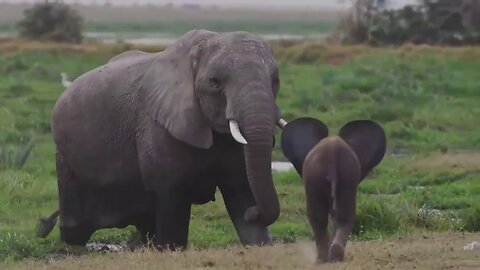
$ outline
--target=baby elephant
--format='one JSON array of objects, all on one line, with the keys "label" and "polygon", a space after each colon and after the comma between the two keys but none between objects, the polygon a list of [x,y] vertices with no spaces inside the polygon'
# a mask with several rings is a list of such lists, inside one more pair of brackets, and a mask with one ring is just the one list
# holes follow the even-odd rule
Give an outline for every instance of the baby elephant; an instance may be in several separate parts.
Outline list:
[{"label": "baby elephant", "polygon": [[[344,259],[345,246],[354,225],[355,218],[357,186],[365,177],[383,158],[386,148],[386,139],[384,131],[377,123],[367,120],[357,120],[348,123],[341,128],[338,136],[334,135],[328,137],[328,128],[321,121],[307,117],[297,119],[288,123],[282,132],[281,147],[284,154],[293,164],[298,173],[302,176],[305,186],[308,218],[314,233],[317,249],[317,262],[340,261]],[[330,240],[327,229],[329,213],[335,224],[334,238]]]}]

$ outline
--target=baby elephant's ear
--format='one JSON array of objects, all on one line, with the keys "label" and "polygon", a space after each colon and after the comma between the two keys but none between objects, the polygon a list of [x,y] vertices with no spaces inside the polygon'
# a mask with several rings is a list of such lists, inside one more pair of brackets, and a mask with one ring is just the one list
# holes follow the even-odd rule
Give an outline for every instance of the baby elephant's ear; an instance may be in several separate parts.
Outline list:
[{"label": "baby elephant's ear", "polygon": [[368,120],[357,120],[348,123],[341,128],[338,135],[349,144],[358,157],[362,170],[362,179],[377,165],[378,165],[383,158],[386,150],[386,137],[383,128],[375,122]]},{"label": "baby elephant's ear", "polygon": [[283,128],[281,138],[281,148],[283,153],[294,166],[298,173],[302,176],[302,168],[305,158],[311,149],[322,139],[328,136],[328,128],[324,123],[314,118],[306,117],[298,118],[290,122]]}]

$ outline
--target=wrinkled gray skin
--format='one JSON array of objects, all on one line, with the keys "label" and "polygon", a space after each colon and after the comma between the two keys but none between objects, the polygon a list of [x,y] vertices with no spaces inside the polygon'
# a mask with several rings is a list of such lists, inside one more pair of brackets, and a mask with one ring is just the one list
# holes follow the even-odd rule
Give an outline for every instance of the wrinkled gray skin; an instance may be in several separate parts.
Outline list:
[{"label": "wrinkled gray skin", "polygon": [[[307,206],[307,214],[314,233],[317,249],[317,262],[340,261],[344,259],[345,248],[348,238],[352,231],[355,222],[356,200],[356,195],[359,184],[366,176],[383,158],[386,148],[386,138],[383,130],[377,123],[367,120],[358,120],[350,122],[341,128],[338,136],[328,136],[328,129],[321,121],[311,118],[299,118],[287,124],[282,133],[282,150],[285,155],[293,164],[297,171],[303,178],[305,187]],[[330,214],[335,226],[334,237],[330,240],[327,229]]]},{"label": "wrinkled gray skin", "polygon": [[[213,200],[216,187],[220,189],[227,209],[242,243],[256,245],[271,243],[267,226],[273,223],[279,216],[279,204],[271,173],[271,156],[274,126],[281,116],[274,101],[279,89],[278,69],[270,48],[264,40],[255,35],[245,32],[216,33],[204,30],[192,30],[162,52],[152,53],[129,51],[113,58],[105,65],[88,72],[77,79],[60,97],[53,110],[52,127],[57,153],[56,159],[58,178],[61,239],[70,244],[84,245],[96,229],[112,227],[123,227],[133,224],[159,248],[184,248],[187,244],[191,204],[203,204]],[[248,145],[243,145],[235,141],[229,131],[228,120],[236,120]],[[41,235],[49,234],[47,229]]]}]

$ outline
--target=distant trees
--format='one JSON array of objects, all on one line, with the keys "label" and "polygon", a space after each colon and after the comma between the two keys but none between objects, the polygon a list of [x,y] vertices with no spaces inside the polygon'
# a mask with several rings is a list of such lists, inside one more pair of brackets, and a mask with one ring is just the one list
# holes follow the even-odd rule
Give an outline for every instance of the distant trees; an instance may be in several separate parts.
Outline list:
[{"label": "distant trees", "polygon": [[386,9],[386,3],[391,1],[371,0],[356,0],[349,15],[340,23],[332,37],[344,43],[367,43],[373,45],[399,45],[407,42],[446,45],[480,44],[480,0],[420,0],[414,5],[408,5],[400,9]]},{"label": "distant trees", "polygon": [[76,43],[82,43],[83,18],[79,15],[77,11],[71,8],[68,5],[58,1],[52,2],[45,0],[45,2],[36,4],[31,8],[24,10],[24,18],[18,22],[18,26],[21,38],[22,37],[33,39],[45,39],[59,42]]}]

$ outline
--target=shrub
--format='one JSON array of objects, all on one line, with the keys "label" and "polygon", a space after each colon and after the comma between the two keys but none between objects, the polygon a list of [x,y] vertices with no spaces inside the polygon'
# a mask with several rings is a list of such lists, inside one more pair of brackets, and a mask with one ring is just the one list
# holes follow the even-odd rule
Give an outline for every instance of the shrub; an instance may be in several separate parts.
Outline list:
[{"label": "shrub", "polygon": [[29,66],[25,62],[19,55],[15,55],[15,56],[9,58],[5,58],[5,64],[1,65],[1,66],[0,70],[6,73],[11,73],[24,71],[28,70]]},{"label": "shrub", "polygon": [[21,36],[26,38],[35,39],[46,39],[59,42],[76,43],[81,43],[82,37],[83,19],[77,12],[64,3],[58,2],[50,2],[47,0],[45,2],[36,4],[32,8],[24,10],[24,17],[18,24]]},{"label": "shrub", "polygon": [[398,45],[410,42],[416,44],[434,44],[449,45],[476,44],[480,43],[480,21],[478,17],[480,13],[480,1],[474,0],[460,0],[456,1],[446,0],[421,0],[415,5],[409,5],[397,10],[388,10],[384,8],[385,1],[371,0],[356,0],[355,4],[347,17],[343,19],[330,39],[347,43],[367,43],[373,45]]},{"label": "shrub", "polygon": [[19,142],[15,144],[8,144],[5,142],[0,141],[0,168],[22,168],[26,162],[34,146],[33,140],[29,137],[25,137]]},{"label": "shrub", "polygon": [[480,205],[476,205],[469,208],[465,209],[460,212],[460,217],[463,223],[465,224],[464,228],[466,231],[477,232],[475,231],[480,231]]},{"label": "shrub", "polygon": [[360,196],[357,203],[355,223],[353,230],[353,235],[362,237],[369,238],[365,230],[374,235],[390,235],[403,230],[409,224],[405,224],[405,220],[412,219],[413,213],[413,205],[409,204],[409,203],[398,200],[392,196],[369,197],[367,200],[367,197]]},{"label": "shrub", "polygon": [[32,93],[33,92],[33,88],[29,85],[22,82],[20,83],[11,85],[8,89],[8,91],[5,96],[8,97],[18,97],[25,96]]}]

